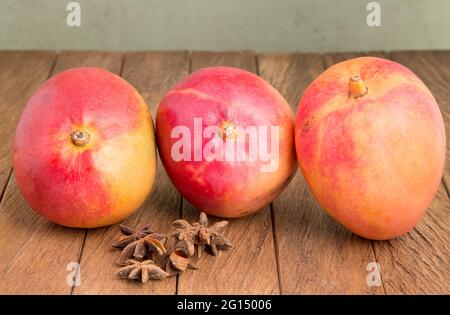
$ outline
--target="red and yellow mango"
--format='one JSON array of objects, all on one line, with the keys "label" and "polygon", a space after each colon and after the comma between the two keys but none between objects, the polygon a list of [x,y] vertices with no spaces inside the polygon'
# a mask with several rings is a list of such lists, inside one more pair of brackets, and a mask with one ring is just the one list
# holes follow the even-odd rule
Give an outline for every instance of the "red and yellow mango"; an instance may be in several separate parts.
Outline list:
[{"label": "red and yellow mango", "polygon": [[[187,200],[200,209],[210,214],[222,217],[241,217],[255,212],[271,202],[287,185],[297,169],[294,141],[294,118],[290,107],[279,93],[260,77],[240,69],[228,67],[212,67],[202,69],[191,74],[168,92],[160,104],[156,120],[157,142],[161,159],[168,174],[175,186]],[[270,142],[273,150],[275,143],[261,133],[249,138],[243,130],[252,127],[263,128],[268,126],[273,127],[279,137],[279,141],[276,145],[278,150],[278,164],[272,169],[263,170],[268,161],[260,158],[248,159],[252,140],[261,135],[259,144]],[[231,159],[227,160],[211,159],[201,155],[211,141],[225,146],[232,141],[244,140],[244,150],[239,151],[243,160]],[[179,127],[185,128],[192,137],[187,140],[188,144],[185,148],[188,158],[180,160],[173,157],[173,150],[180,139],[172,133]],[[217,127],[217,135],[209,135],[206,140],[196,138],[200,133],[200,137],[210,127]],[[200,122],[196,128],[195,120]]]},{"label": "red and yellow mango", "polygon": [[142,204],[151,189],[154,180],[156,164],[156,153],[153,124],[145,102],[134,88],[120,77],[100,68],[75,68],[60,73],[45,82],[30,98],[17,126],[14,142],[14,173],[19,187],[29,205],[41,215],[51,221],[65,226],[91,228],[113,224],[127,217]]},{"label": "red and yellow mango", "polygon": [[401,235],[412,229],[422,217],[438,189],[443,171],[446,143],[443,119],[435,100],[425,85],[408,69],[392,61],[371,57],[361,57],[333,65],[310,84],[300,101],[296,121],[295,137],[297,154],[302,173],[319,203],[339,222],[355,233],[366,238],[378,240],[390,239]]}]

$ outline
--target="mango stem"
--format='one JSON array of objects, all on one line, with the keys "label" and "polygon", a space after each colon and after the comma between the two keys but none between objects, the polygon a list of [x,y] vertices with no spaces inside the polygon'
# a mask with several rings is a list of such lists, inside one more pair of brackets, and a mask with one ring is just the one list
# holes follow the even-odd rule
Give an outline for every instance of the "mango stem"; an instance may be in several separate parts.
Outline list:
[{"label": "mango stem", "polygon": [[90,134],[85,131],[76,130],[70,134],[72,143],[77,146],[84,146],[88,144],[90,139]]},{"label": "mango stem", "polygon": [[234,123],[229,121],[224,121],[220,126],[223,140],[228,140],[235,139],[237,135],[236,134],[236,127]]},{"label": "mango stem", "polygon": [[352,76],[349,80],[349,88],[348,93],[349,97],[357,98],[366,95],[368,92],[368,87],[367,87],[359,74]]}]

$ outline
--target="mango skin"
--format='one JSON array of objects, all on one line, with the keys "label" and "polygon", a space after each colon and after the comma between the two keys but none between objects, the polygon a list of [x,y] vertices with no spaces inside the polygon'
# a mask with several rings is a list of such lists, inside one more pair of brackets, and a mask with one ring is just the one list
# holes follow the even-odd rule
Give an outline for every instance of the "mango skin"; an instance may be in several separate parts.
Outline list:
[{"label": "mango skin", "polygon": [[[22,114],[15,133],[13,154],[14,164],[14,172],[18,186],[31,208],[50,221],[69,227],[92,228],[113,224],[126,218],[142,204],[152,188],[156,166],[156,150],[153,124],[145,103],[137,91],[128,83],[118,76],[100,68],[74,68],[57,74],[42,84],[29,100]],[[89,144],[82,147],[73,144],[70,135],[74,130],[82,130],[90,134]]]},{"label": "mango skin", "polygon": [[[156,130],[158,147],[161,160],[173,184],[188,201],[199,209],[215,216],[231,218],[242,217],[256,212],[266,206],[280,194],[288,184],[298,169],[295,155],[294,132],[294,115],[284,98],[268,83],[256,75],[241,69],[229,67],[209,67],[197,71],[188,76],[169,91],[159,105],[156,120]],[[195,117],[203,120],[202,132],[209,126],[219,126],[225,122],[235,123],[243,127],[252,126],[279,126],[279,167],[274,172],[261,172],[261,166],[266,163],[260,160],[252,161],[182,161],[175,161],[171,155],[171,150],[177,139],[171,138],[172,131],[178,126],[187,126],[192,134],[194,134],[193,122]],[[207,141],[203,141],[203,150]]]},{"label": "mango skin", "polygon": [[[363,57],[345,61],[332,66],[312,82],[305,92],[299,104],[296,120],[295,138],[297,155],[302,173],[319,203],[335,219],[357,235],[370,239],[379,240],[391,239],[407,233],[419,222],[437,191],[442,177],[445,159],[446,139],[443,119],[435,99],[427,88],[415,74],[400,64],[388,60],[371,57]],[[358,98],[348,97],[348,79],[359,73],[368,88],[368,94]]]}]

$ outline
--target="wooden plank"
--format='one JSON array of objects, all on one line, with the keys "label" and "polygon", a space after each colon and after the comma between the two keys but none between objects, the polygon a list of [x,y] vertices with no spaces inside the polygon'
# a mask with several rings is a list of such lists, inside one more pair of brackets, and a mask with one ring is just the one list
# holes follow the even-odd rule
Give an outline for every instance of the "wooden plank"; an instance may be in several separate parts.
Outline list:
[{"label": "wooden plank", "polygon": [[[178,294],[279,294],[279,285],[273,236],[270,207],[268,205],[258,213],[248,217],[231,220],[226,230],[226,236],[236,245],[230,252],[221,252],[216,258],[206,254],[198,264],[200,271],[188,271],[179,277]],[[192,71],[209,66],[232,66],[242,68],[248,71],[256,72],[255,54],[248,52],[231,52],[223,53],[201,52],[194,52],[191,57]],[[199,211],[183,199],[183,217],[194,221],[198,220]]]},{"label": "wooden plank", "polygon": [[399,238],[383,242],[374,242],[375,253],[381,266],[381,273],[387,294],[448,294],[450,290],[450,239],[449,232],[450,220],[449,216],[450,210],[450,200],[443,186],[440,185],[437,195],[428,209],[425,217],[411,232]]},{"label": "wooden plank", "polygon": [[[438,192],[422,221],[408,234],[397,239],[385,242],[374,242],[375,251],[382,268],[382,276],[387,294],[397,293],[412,294],[448,294],[450,290],[450,237],[448,230],[450,223],[449,213],[450,207],[450,200],[443,183],[441,184]],[[392,59],[406,66],[416,73],[425,83],[435,96],[443,114],[447,130],[447,140],[449,136],[450,120],[450,93],[448,89],[448,82],[450,82],[450,52],[395,52],[390,55]],[[448,162],[444,177],[447,184],[449,179]],[[449,157],[449,151],[447,147],[447,160]]]},{"label": "wooden plank", "polygon": [[352,52],[334,53],[328,53],[323,55],[325,67],[327,68],[337,63],[350,59],[365,56],[369,56],[383,58],[388,58],[388,54],[386,52],[378,51],[375,51],[371,52],[366,52],[356,53]]},{"label": "wooden plank", "polygon": [[450,192],[450,137],[450,90],[449,86],[450,78],[450,51],[416,51],[412,52],[394,52],[390,53],[391,59],[402,64],[412,70],[428,87],[434,96],[440,108],[445,123],[447,143],[446,160],[447,161],[444,173],[444,180],[448,192]]},{"label": "wooden plank", "polygon": [[31,94],[38,86],[43,81],[48,78],[56,55],[52,52],[28,52],[0,51],[0,58],[0,139],[1,143],[0,150],[0,200],[5,190],[6,186],[12,170],[12,155],[11,151],[13,134],[21,112]]},{"label": "wooden plank", "polygon": [[[46,251],[42,251],[42,247],[34,249],[33,253],[27,253],[28,245],[37,237],[47,232],[40,227],[48,224],[29,209],[17,188],[14,176],[12,176],[0,205],[0,245],[2,252],[0,259],[0,293],[27,293],[32,291],[36,288],[41,289],[45,286],[51,292],[70,292],[63,279],[62,285],[55,290],[48,288],[46,283],[40,277],[42,273],[37,275],[32,272],[37,268],[46,268],[46,265],[39,265]],[[7,182],[12,169],[12,155],[11,151],[13,134],[21,112],[32,93],[50,74],[56,55],[52,52],[37,51],[35,52],[0,52],[0,117],[1,121],[0,138],[2,145],[0,149],[0,184],[2,191]],[[65,270],[65,265],[60,265],[60,271]],[[60,256],[56,252],[56,261]],[[50,244],[54,239],[50,238]],[[30,260],[31,256],[35,260]]]},{"label": "wooden plank", "polygon": [[[28,264],[28,260],[20,261],[16,259],[23,250],[23,246],[30,240],[40,225],[40,219],[25,206],[21,195],[17,190],[12,172],[12,142],[14,131],[22,110],[31,94],[50,74],[56,55],[52,52],[0,52],[0,140],[2,144],[0,148],[0,187],[1,191],[0,218],[0,245],[2,252],[0,259],[0,294],[13,293],[24,293],[19,290],[24,287],[25,283],[15,283],[7,273],[13,273],[17,268],[17,263]],[[31,276],[28,280],[19,274],[17,278],[22,281],[26,280],[26,286],[38,280]]]},{"label": "wooden plank", "polygon": [[[368,287],[366,283],[368,263],[376,261],[370,242],[358,237],[347,230],[326,214],[314,199],[300,171],[281,196],[273,202],[276,242],[278,252],[282,294],[383,294],[383,287]],[[324,71],[324,61],[319,54],[263,54],[258,56],[258,60],[261,76],[271,83],[284,96],[295,112],[301,96],[309,83]],[[327,67],[339,59],[352,57],[348,55],[325,55],[325,62]]]},{"label": "wooden plank", "polygon": [[256,73],[257,71],[257,67],[254,53],[246,51],[215,52],[201,51],[197,51],[191,53],[191,73],[201,68],[207,67],[218,66],[227,66],[240,68],[248,71]]},{"label": "wooden plank", "polygon": [[[33,294],[46,293],[69,294],[72,289],[65,281],[70,272],[66,269],[69,262],[78,262],[85,236],[85,230],[67,228],[53,224],[40,217],[30,209],[21,195],[13,176],[1,205],[0,228],[2,247],[2,259],[5,263],[1,262],[0,285],[0,293],[19,293]],[[112,71],[119,71],[123,54],[117,53],[87,52],[64,52],[59,55],[54,68],[52,74],[68,68],[79,66],[100,66]],[[42,70],[47,78],[50,71],[49,66]],[[25,58],[19,62],[26,62]]]},{"label": "wooden plank", "polygon": [[[139,283],[121,280],[114,274],[118,267],[114,264],[120,253],[110,247],[120,234],[117,225],[88,231],[81,262],[82,286],[75,288],[74,293],[81,294],[176,294],[176,277],[159,282],[150,282],[143,285]],[[135,52],[137,53],[127,53],[123,67],[122,76],[138,90],[146,101],[154,121],[156,111],[160,101],[169,88],[183,77],[188,74],[189,64],[188,52]],[[162,165],[159,160],[157,167],[157,172],[153,189],[146,202],[131,216],[122,223],[134,228],[148,223],[156,230],[162,227],[170,228],[170,223],[180,217],[181,197],[170,182]]]},{"label": "wooden plank", "polygon": [[114,73],[119,74],[122,66],[124,55],[122,52],[91,51],[63,51],[59,53],[58,58],[59,62],[57,62],[53,71],[53,74],[66,70],[73,67],[100,67]]}]

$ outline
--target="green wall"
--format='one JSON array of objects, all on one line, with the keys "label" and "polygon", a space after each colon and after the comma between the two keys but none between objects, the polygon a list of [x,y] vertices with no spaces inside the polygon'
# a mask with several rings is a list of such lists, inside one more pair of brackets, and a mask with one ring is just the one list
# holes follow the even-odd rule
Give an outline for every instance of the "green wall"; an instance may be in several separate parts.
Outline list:
[{"label": "green wall", "polygon": [[367,13],[366,6],[371,0],[182,0],[79,0],[81,7],[81,27],[70,28],[66,24],[66,5],[71,0],[0,0],[0,49],[91,49],[114,50],[234,50],[277,51],[342,51],[420,49],[450,49],[450,0],[379,0],[381,7],[381,27],[369,27],[366,22]]}]

